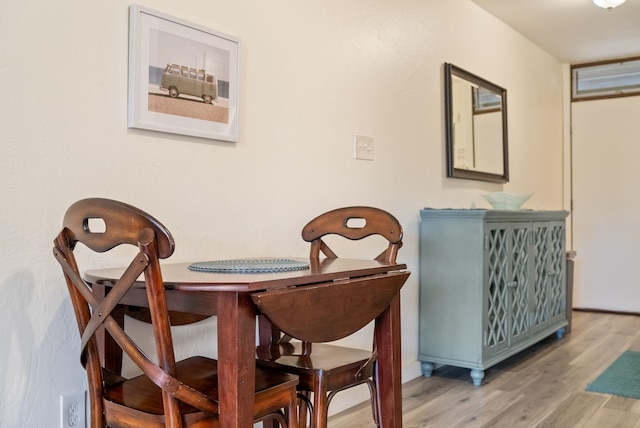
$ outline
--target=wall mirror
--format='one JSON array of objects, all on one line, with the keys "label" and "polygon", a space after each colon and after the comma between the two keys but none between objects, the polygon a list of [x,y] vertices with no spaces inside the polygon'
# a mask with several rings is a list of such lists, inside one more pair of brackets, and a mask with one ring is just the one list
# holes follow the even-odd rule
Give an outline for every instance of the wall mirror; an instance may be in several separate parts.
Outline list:
[{"label": "wall mirror", "polygon": [[444,67],[445,101],[445,129],[447,160],[447,177],[478,180],[503,183],[509,181],[506,90],[490,82],[451,64],[445,62]]}]

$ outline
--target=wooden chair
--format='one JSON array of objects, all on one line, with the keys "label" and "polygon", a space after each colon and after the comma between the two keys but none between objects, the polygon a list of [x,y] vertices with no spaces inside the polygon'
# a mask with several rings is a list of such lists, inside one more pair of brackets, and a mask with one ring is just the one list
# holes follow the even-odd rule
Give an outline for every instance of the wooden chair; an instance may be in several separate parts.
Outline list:
[{"label": "wooden chair", "polygon": [[[303,402],[299,407],[300,416],[299,425],[306,426],[307,407],[312,409],[312,428],[324,428],[327,424],[328,408],[331,400],[337,392],[362,384],[367,384],[370,390],[373,416],[377,426],[379,422],[379,410],[375,379],[376,348],[374,343],[373,350],[353,349],[321,342],[328,342],[347,335],[341,334],[333,337],[323,329],[330,324],[327,319],[309,320],[305,318],[305,304],[323,305],[320,296],[305,300],[288,300],[290,308],[284,308],[280,311],[273,309],[260,318],[260,337],[261,345],[258,350],[259,366],[299,375],[300,381],[298,388]],[[395,263],[398,250],[402,245],[402,227],[395,217],[380,209],[368,207],[348,207],[334,210],[321,215],[311,221],[303,228],[302,235],[304,240],[311,243],[310,255],[312,263],[320,258],[322,252],[328,259],[338,257],[322,238],[328,235],[338,235],[351,240],[359,240],[372,235],[380,235],[388,241],[387,248],[374,259],[386,263]],[[343,333],[353,333],[374,319],[398,293],[410,273],[401,273],[380,278],[378,289],[367,288],[361,292],[351,288],[352,297],[339,294],[327,295],[329,299],[358,302],[358,308],[343,306],[345,310],[368,310],[365,322],[353,331],[343,331]],[[315,322],[316,337],[304,337],[304,332],[296,331],[296,327],[310,327]],[[254,300],[263,313],[267,311],[265,302],[259,302],[260,295],[254,295]],[[332,320],[341,320],[340,314],[332,311]],[[295,326],[289,331],[283,329],[284,324]],[[290,342],[292,336],[303,341]],[[290,319],[275,319],[284,316]],[[313,333],[313,327],[306,330]],[[342,292],[350,289],[342,287]],[[276,347],[266,345],[276,343]]]},{"label": "wooden chair", "polygon": [[[91,426],[95,428],[108,426],[113,428],[186,427],[218,427],[218,376],[216,360],[195,356],[175,362],[169,315],[159,260],[169,257],[174,252],[174,241],[168,230],[154,218],[132,206],[112,200],[94,198],[77,201],[66,212],[62,230],[54,242],[53,253],[62,268],[75,313],[81,337],[81,362],[87,372],[90,398]],[[99,299],[81,277],[74,252],[79,242],[94,252],[103,253],[123,244],[138,247],[138,252],[124,273],[103,300]],[[297,377],[256,369],[255,420],[273,418],[284,426],[296,427],[295,412]],[[112,315],[122,297],[132,288],[141,287],[135,282],[144,273],[144,284],[149,305],[157,354],[157,363],[151,360],[125,331]],[[105,368],[99,350],[96,334],[103,327],[118,345],[142,371],[142,375],[128,379]],[[290,415],[288,423],[282,415],[281,409],[287,409]]]}]

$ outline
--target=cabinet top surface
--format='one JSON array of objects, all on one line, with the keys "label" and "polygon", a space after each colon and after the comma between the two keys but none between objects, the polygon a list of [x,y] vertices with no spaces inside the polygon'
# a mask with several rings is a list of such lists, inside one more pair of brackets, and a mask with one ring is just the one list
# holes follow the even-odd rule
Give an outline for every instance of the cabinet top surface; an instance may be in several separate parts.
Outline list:
[{"label": "cabinet top surface", "polygon": [[445,209],[427,208],[420,210],[421,218],[433,218],[437,217],[458,218],[473,218],[493,220],[505,219],[512,220],[558,219],[563,219],[567,217],[570,212],[562,210],[504,210],[482,209],[455,209],[449,208]]}]

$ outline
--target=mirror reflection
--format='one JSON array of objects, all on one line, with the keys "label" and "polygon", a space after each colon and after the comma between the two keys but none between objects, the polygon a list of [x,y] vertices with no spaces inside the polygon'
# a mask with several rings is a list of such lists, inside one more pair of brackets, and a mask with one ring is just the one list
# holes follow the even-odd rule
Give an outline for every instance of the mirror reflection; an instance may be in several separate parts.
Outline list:
[{"label": "mirror reflection", "polygon": [[451,64],[445,64],[445,105],[447,156],[447,176],[452,177],[497,182],[508,182],[508,175],[507,127],[506,116],[506,90]]}]

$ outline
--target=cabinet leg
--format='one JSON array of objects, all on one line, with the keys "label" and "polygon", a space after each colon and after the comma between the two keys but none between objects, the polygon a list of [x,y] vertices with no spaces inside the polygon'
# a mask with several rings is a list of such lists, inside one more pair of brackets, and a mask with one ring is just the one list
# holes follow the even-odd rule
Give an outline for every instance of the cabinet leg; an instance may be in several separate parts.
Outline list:
[{"label": "cabinet leg", "polygon": [[470,374],[470,378],[471,376],[474,385],[476,386],[480,386],[483,378],[485,377],[485,373],[484,370],[475,369],[471,369]]},{"label": "cabinet leg", "polygon": [[430,362],[422,362],[421,365],[422,373],[424,377],[431,377],[432,373],[434,369],[434,363]]},{"label": "cabinet leg", "polygon": [[565,331],[565,327],[562,327],[556,331],[556,335],[557,339],[562,339],[564,335]]}]

